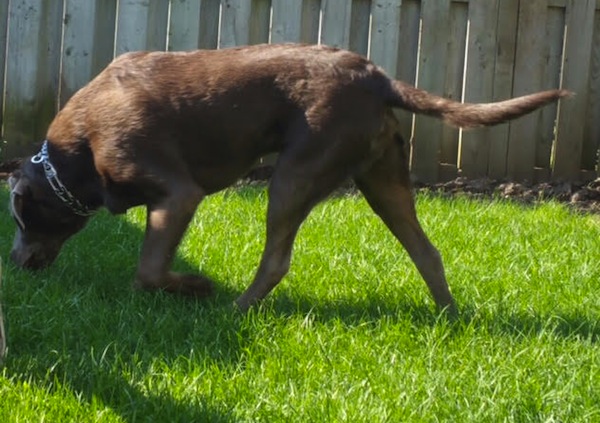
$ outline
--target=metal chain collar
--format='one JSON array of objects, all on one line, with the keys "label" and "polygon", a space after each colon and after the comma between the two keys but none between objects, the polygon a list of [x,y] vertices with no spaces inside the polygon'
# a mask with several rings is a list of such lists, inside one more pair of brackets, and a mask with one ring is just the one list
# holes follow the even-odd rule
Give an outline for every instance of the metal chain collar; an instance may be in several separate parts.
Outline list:
[{"label": "metal chain collar", "polygon": [[64,185],[58,178],[56,170],[50,161],[48,150],[48,141],[45,140],[39,152],[31,158],[31,162],[35,164],[42,164],[46,178],[49,184],[58,198],[62,200],[75,214],[82,216],[89,216],[93,215],[95,211],[82,204]]}]

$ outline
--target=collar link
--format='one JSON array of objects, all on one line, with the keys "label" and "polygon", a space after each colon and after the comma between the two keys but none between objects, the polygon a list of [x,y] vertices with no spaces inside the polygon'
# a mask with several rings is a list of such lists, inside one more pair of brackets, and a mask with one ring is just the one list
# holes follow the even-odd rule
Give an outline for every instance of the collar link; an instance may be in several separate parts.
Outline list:
[{"label": "collar link", "polygon": [[96,210],[92,210],[80,202],[63,184],[58,177],[56,170],[50,161],[48,149],[48,140],[44,140],[43,144],[40,151],[30,159],[31,163],[36,164],[42,164],[46,179],[57,197],[66,205],[70,208],[72,212],[80,216],[88,217],[94,214]]}]

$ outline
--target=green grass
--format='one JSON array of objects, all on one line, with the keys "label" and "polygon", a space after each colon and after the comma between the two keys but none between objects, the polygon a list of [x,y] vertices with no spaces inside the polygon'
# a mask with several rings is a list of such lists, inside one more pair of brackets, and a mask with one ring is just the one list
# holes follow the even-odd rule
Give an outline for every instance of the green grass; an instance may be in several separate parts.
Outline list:
[{"label": "green grass", "polygon": [[[183,271],[202,271],[219,281],[217,296],[198,303],[169,295],[133,292],[130,286],[142,238],[144,211],[138,208],[120,219],[101,212],[84,231],[69,242],[52,268],[36,273],[19,270],[7,261],[14,226],[6,210],[0,214],[1,256],[4,260],[3,302],[6,318],[9,351],[0,373],[0,422],[124,422],[259,421],[436,422],[600,422],[600,218],[578,215],[555,203],[526,207],[502,202],[447,199],[421,193],[417,200],[422,225],[444,257],[450,285],[462,311],[454,322],[436,314],[426,287],[402,249],[358,195],[331,199],[314,210],[300,231],[290,273],[260,308],[242,316],[230,306],[252,279],[263,246],[266,193],[260,188],[237,188],[209,198],[200,207],[174,265]],[[8,196],[3,188],[0,199],[5,204]]]}]

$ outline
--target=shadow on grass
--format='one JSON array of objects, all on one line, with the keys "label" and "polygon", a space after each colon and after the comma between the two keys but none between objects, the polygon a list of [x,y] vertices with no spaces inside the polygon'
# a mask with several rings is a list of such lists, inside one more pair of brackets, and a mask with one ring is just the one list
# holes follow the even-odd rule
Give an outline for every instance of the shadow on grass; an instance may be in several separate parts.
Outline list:
[{"label": "shadow on grass", "polygon": [[[200,302],[167,295],[132,292],[131,286],[143,234],[141,229],[120,218],[97,216],[77,238],[68,244],[55,265],[49,269],[35,274],[17,269],[9,263],[5,267],[4,301],[7,317],[9,350],[4,373],[9,379],[36,384],[50,392],[56,380],[89,403],[97,400],[127,421],[135,421],[149,416],[158,421],[233,421],[235,416],[201,392],[192,404],[144,385],[144,375],[161,370],[154,368],[157,357],[168,365],[185,367],[185,360],[204,361],[222,366],[235,366],[244,360],[245,349],[256,335],[240,315],[230,307],[238,293],[220,284],[214,297]],[[382,299],[354,300],[341,298],[334,301],[304,297],[291,298],[279,293],[265,304],[265,318],[311,314],[318,321],[341,321],[349,327],[383,319],[408,322],[416,327],[428,327],[447,321],[453,332],[460,334],[467,325],[486,331],[495,336],[534,337],[548,330],[556,337],[579,338],[596,342],[600,337],[600,327],[595,320],[578,314],[549,316],[499,310],[498,315],[483,315],[474,305],[463,304],[460,316],[454,321],[445,320],[428,305],[407,301],[399,305]],[[7,257],[15,227],[6,210],[0,214],[1,242],[0,255]],[[180,271],[196,273],[198,268],[178,255],[174,267]],[[105,251],[114,244],[108,238],[121,240],[117,251]],[[8,197],[6,190],[1,190],[0,203],[6,204]],[[165,374],[158,377],[167,384],[169,376]]]}]

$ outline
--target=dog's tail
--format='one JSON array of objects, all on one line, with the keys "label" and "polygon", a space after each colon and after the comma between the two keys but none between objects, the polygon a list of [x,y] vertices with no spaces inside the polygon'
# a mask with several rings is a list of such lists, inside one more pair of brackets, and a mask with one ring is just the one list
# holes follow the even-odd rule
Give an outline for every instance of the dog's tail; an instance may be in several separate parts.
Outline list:
[{"label": "dog's tail", "polygon": [[452,125],[464,128],[471,128],[499,124],[524,115],[558,99],[573,94],[566,90],[558,89],[539,92],[499,102],[478,104],[462,103],[434,95],[398,80],[392,80],[389,101],[390,106],[401,108],[415,113],[428,115],[439,118]]}]

